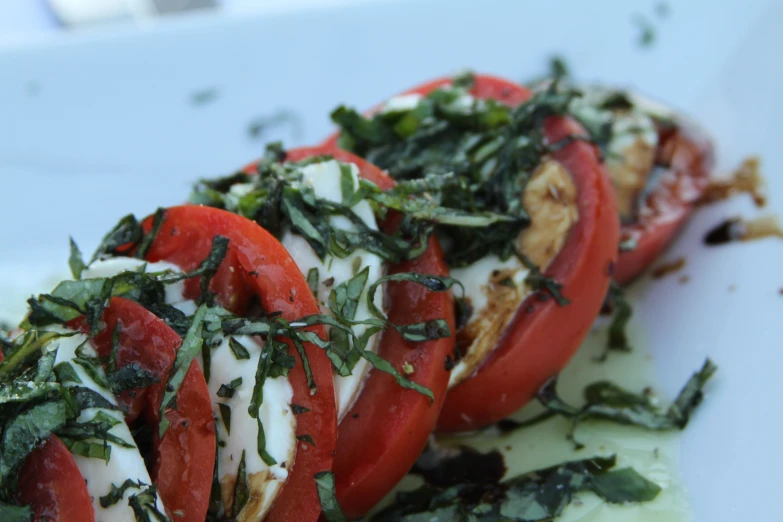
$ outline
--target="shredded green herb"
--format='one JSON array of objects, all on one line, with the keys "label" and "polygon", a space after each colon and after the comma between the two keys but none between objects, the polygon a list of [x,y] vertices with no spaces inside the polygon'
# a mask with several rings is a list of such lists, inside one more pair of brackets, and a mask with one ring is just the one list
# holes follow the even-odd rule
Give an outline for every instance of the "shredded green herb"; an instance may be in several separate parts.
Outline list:
[{"label": "shredded green herb", "polygon": [[181,347],[177,350],[176,359],[170,370],[160,407],[160,416],[159,437],[163,437],[169,426],[169,422],[166,417],[166,410],[172,407],[177,393],[195,356],[201,349],[204,340],[202,336],[203,326],[203,320],[207,310],[206,305],[201,305],[194,315],[191,326],[183,340]]},{"label": "shredded green herb", "polygon": [[29,506],[19,506],[13,505],[0,501],[0,519],[4,522],[30,522],[33,517],[33,509]]},{"label": "shredded green herb", "polygon": [[[611,422],[619,424],[636,426],[655,431],[664,431],[685,428],[695,408],[700,404],[704,397],[703,388],[718,368],[708,358],[701,368],[690,377],[672,404],[665,411],[655,405],[646,393],[633,393],[607,381],[598,381],[587,386],[584,391],[585,404],[581,407],[572,406],[559,397],[556,390],[557,380],[553,378],[542,387],[537,396],[538,401],[553,414],[562,416],[571,420],[571,428],[567,437],[574,442],[576,449],[585,447],[575,438],[575,431],[580,423],[590,420]],[[517,423],[506,419],[502,427],[505,432],[527,426],[531,422]]]},{"label": "shredded green herb", "polygon": [[555,84],[514,109],[494,100],[479,100],[469,96],[470,76],[465,76],[451,86],[437,89],[425,96],[411,109],[382,112],[367,118],[355,110],[342,106],[333,111],[332,120],[341,127],[340,146],[357,154],[386,170],[397,180],[428,181],[428,195],[441,206],[470,213],[482,212],[505,216],[507,220],[486,228],[470,228],[439,223],[435,230],[445,248],[449,266],[466,266],[489,254],[495,254],[504,260],[513,255],[513,246],[519,234],[529,223],[529,217],[522,206],[521,197],[527,182],[550,149],[542,128],[547,117],[565,115],[576,92],[559,90]]},{"label": "shredded green herb", "polygon": [[495,522],[499,521],[546,522],[554,520],[575,497],[580,492],[591,491],[609,503],[644,502],[653,500],[662,489],[656,484],[646,479],[630,468],[614,469],[616,463],[615,456],[574,461],[535,471],[497,483],[479,483],[468,481],[445,488],[427,485],[413,491],[398,493],[395,503],[371,519],[377,522],[409,522],[437,520],[447,520],[455,522]]},{"label": "shredded green herb", "polygon": [[335,478],[332,472],[325,471],[317,473],[314,477],[316,483],[317,491],[322,510],[323,516],[327,522],[348,522],[347,518],[340,507],[336,497]]}]

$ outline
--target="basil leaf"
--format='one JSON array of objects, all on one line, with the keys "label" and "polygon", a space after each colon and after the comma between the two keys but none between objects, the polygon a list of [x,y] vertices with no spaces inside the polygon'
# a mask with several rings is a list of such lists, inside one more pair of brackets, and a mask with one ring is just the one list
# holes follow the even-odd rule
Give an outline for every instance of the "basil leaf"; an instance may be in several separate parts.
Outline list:
[{"label": "basil leaf", "polygon": [[237,478],[234,489],[232,512],[234,517],[237,517],[249,500],[250,496],[246,466],[245,455],[245,451],[243,450],[240,461],[237,474]]},{"label": "basil leaf", "polygon": [[323,516],[327,522],[348,522],[347,518],[340,507],[336,497],[335,482],[334,473],[327,471],[317,473],[314,477],[319,499],[322,509]]},{"label": "basil leaf", "polygon": [[591,490],[607,502],[618,504],[629,502],[642,502],[654,500],[661,491],[661,487],[645,478],[631,468],[623,468],[600,475],[592,476],[591,481]]},{"label": "basil leaf", "polygon": [[26,458],[40,443],[45,441],[57,430],[65,424],[66,420],[65,404],[61,401],[52,401],[34,405],[8,422],[2,434],[2,445],[0,445],[0,483],[6,483],[18,469]]},{"label": "basil leaf", "polygon": [[4,503],[0,501],[0,520],[7,522],[29,522],[32,520],[34,513],[30,506],[17,506]]},{"label": "basil leaf", "polygon": [[173,402],[186,374],[196,355],[201,349],[203,342],[202,332],[203,328],[203,320],[207,310],[206,305],[201,305],[194,314],[192,323],[178,351],[173,365],[170,371],[159,409],[160,418],[159,437],[162,438],[168,428],[169,423],[165,416],[166,411]]},{"label": "basil leaf", "polygon": [[116,504],[122,500],[126,491],[130,489],[140,489],[145,485],[139,481],[135,481],[131,479],[128,479],[118,487],[112,483],[110,491],[108,494],[99,498],[100,505],[105,509]]},{"label": "basil leaf", "polygon": [[616,462],[615,456],[573,461],[513,477],[503,482],[476,482],[468,480],[445,487],[440,487],[427,484],[414,491],[398,493],[395,503],[383,510],[370,520],[382,522],[445,520],[477,522],[516,521],[523,522],[542,522],[556,519],[578,494],[584,491],[592,491],[610,503],[643,502],[654,500],[661,488],[630,469],[613,470]]},{"label": "basil leaf", "polygon": [[128,252],[142,241],[144,234],[143,228],[134,215],[130,214],[123,217],[114,228],[105,235],[97,248],[90,261],[91,264],[98,259],[106,256],[121,255]]},{"label": "basil leaf", "polygon": [[122,367],[107,373],[106,377],[109,387],[115,395],[128,390],[147,388],[155,383],[159,382],[157,376],[149,370],[143,367],[137,362],[134,361]]},{"label": "basil leaf", "polygon": [[159,232],[165,218],[165,209],[161,208],[157,208],[153,216],[152,226],[149,232],[145,234],[141,240],[135,253],[134,257],[138,259],[144,259],[155,240]]},{"label": "basil leaf", "polygon": [[[630,392],[608,381],[598,381],[587,386],[584,391],[585,405],[580,408],[575,407],[567,403],[559,397],[556,391],[557,379],[551,379],[538,391],[537,399],[549,411],[570,419],[572,423],[568,438],[574,441],[577,450],[584,446],[574,438],[575,431],[580,423],[589,420],[597,420],[635,426],[655,431],[664,431],[685,428],[693,412],[703,399],[703,388],[718,368],[708,358],[700,370],[692,375],[668,409],[662,410],[654,404],[648,395]],[[522,426],[513,426],[506,424],[506,430]]]},{"label": "basil leaf", "polygon": [[218,403],[219,411],[225,428],[228,435],[230,436],[231,426],[231,409],[229,405],[222,403]]},{"label": "basil leaf", "polygon": [[72,237],[69,238],[70,244],[70,254],[68,264],[74,279],[80,279],[83,271],[86,267],[85,263],[84,263],[82,254]]},{"label": "basil leaf", "polygon": [[241,385],[243,381],[242,377],[238,377],[227,384],[222,384],[217,392],[217,396],[223,398],[232,398],[234,395],[236,389]]}]

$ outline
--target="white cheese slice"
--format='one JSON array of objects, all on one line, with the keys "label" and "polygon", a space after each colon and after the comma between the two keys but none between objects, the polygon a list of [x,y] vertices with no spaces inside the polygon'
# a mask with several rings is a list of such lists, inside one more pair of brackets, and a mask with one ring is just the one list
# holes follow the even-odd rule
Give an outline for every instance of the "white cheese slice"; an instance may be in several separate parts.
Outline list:
[{"label": "white cheese slice", "polygon": [[[136,447],[126,448],[107,440],[106,444],[112,449],[108,462],[97,458],[90,458],[74,455],[76,463],[84,478],[95,509],[96,522],[133,522],[137,520],[132,509],[128,504],[128,498],[132,495],[140,493],[140,489],[130,488],[124,492],[123,499],[115,504],[105,508],[100,505],[100,498],[110,493],[112,485],[119,487],[128,479],[141,482],[148,485],[152,483],[143,458]],[[55,364],[68,362],[81,380],[81,384],[68,383],[73,386],[84,386],[97,392],[111,403],[117,406],[117,401],[111,391],[101,386],[92,379],[82,366],[72,362],[76,355],[76,350],[87,341],[87,337],[81,333],[66,337],[60,337],[51,342],[50,349],[57,349]],[[121,421],[108,432],[133,445],[134,440],[124,419],[121,411],[98,408],[89,408],[82,411],[77,421],[86,422],[93,419],[99,412]],[[94,349],[87,343],[82,349],[86,355],[96,356]],[[164,513],[164,507],[158,497],[157,507],[160,512]],[[97,368],[100,374],[104,372],[101,368]]]},{"label": "white cheese slice", "polygon": [[[247,348],[251,358],[244,360],[236,359],[226,340],[211,352],[210,380],[207,384],[211,395],[219,445],[217,459],[219,478],[224,488],[224,503],[230,505],[233,500],[233,487],[241,457],[244,450],[246,469],[252,496],[238,520],[260,520],[268,511],[288,478],[288,471],[294,460],[297,442],[295,433],[296,421],[290,406],[294,393],[287,378],[266,379],[263,388],[263,401],[258,413],[264,428],[267,451],[278,463],[270,466],[262,461],[257,450],[258,422],[248,414],[261,348],[251,337],[238,337],[237,340]],[[83,279],[91,277],[111,277],[125,271],[144,270],[148,272],[182,272],[178,266],[167,262],[150,263],[136,259],[120,257],[93,262],[82,274]],[[195,303],[183,297],[184,281],[166,285],[166,302],[189,314],[196,310]],[[242,377],[242,385],[237,388],[232,398],[217,397],[221,385],[228,384],[238,377]],[[228,405],[231,409],[230,435],[223,422],[219,404]],[[203,368],[200,354],[196,359]]]},{"label": "white cheese slice", "polygon": [[[261,520],[269,510],[288,478],[288,471],[294,461],[296,450],[296,420],[290,406],[293,398],[293,390],[287,378],[281,377],[265,380],[263,387],[263,401],[258,411],[258,415],[263,425],[266,442],[265,449],[277,463],[269,467],[261,458],[257,450],[258,422],[249,413],[256,372],[261,355],[261,346],[252,337],[242,336],[234,338],[247,349],[251,358],[238,361],[230,348],[228,339],[211,351],[210,378],[208,385],[212,399],[215,417],[217,438],[219,442],[217,459],[218,473],[222,488],[224,505],[232,505],[234,488],[243,451],[248,480],[253,497],[240,514],[239,520]],[[232,397],[218,397],[221,385],[226,385],[241,377],[242,383],[235,389]],[[230,424],[227,428],[221,415],[219,404],[227,405],[231,410]],[[198,357],[199,363],[203,366],[203,361]]]},{"label": "white cheese slice", "polygon": [[[329,294],[334,287],[348,280],[355,275],[355,267],[359,270],[369,267],[368,281],[360,297],[355,319],[359,321],[372,317],[367,304],[366,291],[370,284],[384,275],[384,262],[379,256],[360,249],[345,258],[339,258],[328,254],[323,262],[303,237],[289,231],[284,234],[281,242],[295,261],[305,276],[313,268],[318,269],[319,277],[318,298],[322,313],[332,315],[327,305]],[[317,197],[337,202],[342,202],[341,183],[341,163],[332,160],[307,165],[301,168],[303,182],[311,185]],[[335,394],[337,402],[338,420],[342,419],[357,398],[371,366],[365,359],[360,359],[350,375],[345,377],[335,375]],[[378,229],[374,214],[368,201],[361,201],[351,208],[367,226],[374,230]],[[334,226],[347,230],[355,230],[355,226],[344,216],[334,216],[330,218]],[[374,297],[374,303],[380,310],[383,300],[383,288],[378,288]],[[367,348],[376,352],[380,335],[376,334],[369,340]],[[358,168],[354,165],[350,165],[355,189],[358,188]],[[357,336],[362,335],[367,328],[363,326],[355,326],[354,331]]]}]

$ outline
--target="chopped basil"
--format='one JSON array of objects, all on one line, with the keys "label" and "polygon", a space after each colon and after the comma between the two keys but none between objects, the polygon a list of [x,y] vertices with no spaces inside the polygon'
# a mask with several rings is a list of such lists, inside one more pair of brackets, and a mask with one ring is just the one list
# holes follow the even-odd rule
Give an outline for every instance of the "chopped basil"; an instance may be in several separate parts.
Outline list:
[{"label": "chopped basil", "polygon": [[613,469],[617,460],[613,457],[598,457],[566,463],[535,471],[497,483],[484,483],[467,481],[444,488],[427,484],[414,491],[398,493],[396,502],[371,519],[378,522],[440,520],[451,520],[457,522],[492,522],[501,521],[544,522],[555,520],[579,492],[591,491],[609,503],[644,502],[654,499],[661,489],[658,485],[646,479],[630,468]]},{"label": "chopped basil", "polygon": [[309,270],[307,276],[307,281],[308,285],[312,292],[315,298],[318,299],[319,277],[319,272],[318,268],[314,267]]},{"label": "chopped basil", "polygon": [[[241,173],[213,180],[201,180],[194,188],[190,202],[223,208],[254,220],[279,238],[287,230],[291,230],[305,239],[322,260],[328,253],[343,258],[360,249],[368,251],[389,262],[397,262],[418,257],[425,249],[434,223],[486,228],[498,222],[512,222],[517,218],[486,212],[473,212],[446,208],[436,203],[429,192],[440,180],[435,180],[428,187],[416,182],[400,184],[386,193],[367,180],[360,180],[358,190],[354,186],[353,175],[348,164],[340,164],[342,201],[337,202],[317,197],[309,184],[303,182],[301,168],[306,164],[331,159],[327,157],[315,157],[300,162],[280,164],[281,156],[267,152],[267,160],[257,163],[255,176]],[[393,236],[371,228],[351,209],[361,199],[370,202],[380,217],[384,217],[389,209],[398,210],[407,215]],[[331,216],[343,216],[351,222],[352,228],[332,223]]]},{"label": "chopped basil", "polygon": [[348,522],[347,518],[340,507],[336,497],[335,480],[334,474],[329,471],[318,472],[314,477],[318,495],[322,510],[323,516],[327,522]]},{"label": "chopped basil", "polygon": [[300,441],[309,444],[313,446],[317,446],[316,445],[312,437],[308,434],[302,434],[304,435],[299,435],[295,438]]},{"label": "chopped basil", "polygon": [[246,467],[245,452],[243,449],[238,468],[237,477],[234,489],[232,512],[234,517],[237,517],[250,499],[250,494]]},{"label": "chopped basil", "polygon": [[108,462],[111,457],[111,451],[112,447],[105,441],[101,443],[89,442],[81,440],[70,439],[61,435],[61,440],[71,453],[77,455],[87,458],[95,458]]},{"label": "chopped basil", "polygon": [[128,498],[128,505],[132,508],[137,522],[171,522],[171,519],[163,513],[157,507],[157,488],[153,485],[148,487],[139,493],[132,495]]},{"label": "chopped basil", "polygon": [[263,386],[267,377],[273,377],[272,372],[275,351],[277,351],[282,343],[275,339],[276,331],[273,327],[262,349],[262,353],[258,363],[255,378],[255,382],[250,403],[248,409],[248,414],[253,418],[257,420],[258,431],[257,438],[257,451],[262,460],[269,466],[276,464],[276,460],[266,451],[266,441],[264,429],[261,418],[259,414],[259,410],[263,402]]},{"label": "chopped basil", "polygon": [[[558,396],[556,389],[557,379],[551,379],[538,392],[537,399],[550,412],[570,419],[572,423],[568,438],[573,441],[578,450],[584,446],[575,439],[575,430],[581,422],[592,420],[604,421],[641,427],[649,430],[662,431],[685,428],[693,412],[703,399],[703,388],[718,368],[708,358],[700,370],[692,375],[680,392],[674,402],[664,411],[655,405],[649,396],[644,393],[633,393],[607,381],[598,381],[587,386],[584,391],[585,404],[578,408],[567,403]],[[519,423],[507,419],[502,426],[504,432],[529,426],[531,422]]]},{"label": "chopped basil", "polygon": [[311,411],[307,408],[303,406],[296,404],[291,404],[292,411],[295,415],[299,415]]},{"label": "chopped basil", "polygon": [[34,405],[11,420],[5,425],[2,435],[2,444],[0,444],[0,484],[5,484],[16,472],[30,452],[42,442],[46,440],[66,423],[66,411],[65,404],[61,401],[51,401]]},{"label": "chopped basil", "polygon": [[98,259],[106,256],[121,255],[128,253],[134,247],[140,243],[144,236],[144,231],[142,226],[134,215],[130,214],[122,218],[113,229],[106,234],[97,248],[90,261],[90,264]]},{"label": "chopped basil", "polygon": [[29,506],[18,506],[5,503],[0,500],[0,519],[4,522],[30,522],[32,519],[34,514],[32,508]]},{"label": "chopped basil", "polygon": [[469,214],[487,214],[504,217],[490,227],[468,227],[438,222],[435,230],[445,248],[448,265],[455,267],[467,266],[486,255],[495,254],[505,260],[512,255],[516,238],[529,223],[529,217],[522,206],[521,197],[527,182],[549,149],[542,128],[547,117],[565,115],[575,92],[559,90],[556,86],[537,93],[528,101],[513,108],[495,100],[480,100],[467,97],[470,81],[455,80],[454,85],[438,88],[422,98],[413,109],[379,113],[366,117],[347,107],[338,107],[332,114],[333,121],[341,127],[340,146],[357,154],[384,169],[399,182],[428,180],[434,186],[427,193],[439,206]]},{"label": "chopped basil", "polygon": [[201,305],[195,313],[190,327],[180,347],[177,352],[176,357],[169,374],[159,409],[160,416],[159,437],[163,437],[169,425],[165,415],[166,411],[172,404],[189,368],[195,356],[200,351],[204,341],[202,336],[204,316],[207,310],[206,305]]},{"label": "chopped basil", "polygon": [[217,392],[217,396],[223,398],[232,398],[234,395],[236,389],[241,385],[243,381],[242,377],[238,377],[227,384],[222,384]]},{"label": "chopped basil", "polygon": [[433,292],[444,292],[449,290],[456,284],[464,290],[460,282],[450,277],[425,274],[403,272],[382,277],[371,284],[368,289],[367,296],[367,302],[369,310],[376,318],[380,319],[396,329],[406,340],[413,342],[421,342],[449,337],[451,334],[450,329],[445,319],[438,319],[404,325],[398,325],[388,322],[385,314],[374,304],[374,296],[378,287],[385,282],[408,282],[420,285]]},{"label": "chopped basil", "polygon": [[54,372],[57,377],[57,381],[63,384],[69,383],[82,384],[82,380],[73,368],[70,362],[63,361],[54,367]]},{"label": "chopped basil", "polygon": [[125,391],[142,388],[146,388],[159,381],[155,374],[134,361],[122,367],[107,373],[106,377],[109,387],[115,395]]},{"label": "chopped basil", "polygon": [[552,56],[550,59],[550,77],[558,80],[561,79],[570,77],[570,72],[569,68],[564,59],[560,56]]},{"label": "chopped basil", "polygon": [[127,479],[123,484],[118,487],[112,483],[110,491],[108,494],[99,498],[100,505],[105,509],[116,504],[122,500],[126,491],[130,489],[140,489],[146,485],[139,481],[135,481],[131,479]]},{"label": "chopped basil", "polygon": [[626,299],[624,290],[613,281],[610,286],[609,291],[606,297],[604,306],[613,313],[613,317],[609,327],[606,348],[602,354],[595,359],[599,362],[604,362],[612,351],[630,352],[632,348],[628,341],[627,330],[628,324],[632,316],[633,312],[630,302]]},{"label": "chopped basil", "polygon": [[140,242],[134,256],[139,259],[144,259],[157,236],[165,218],[165,209],[161,208],[157,208],[153,216],[152,227],[148,233],[146,233]]},{"label": "chopped basil", "polygon": [[80,279],[82,273],[86,267],[85,263],[84,263],[82,254],[78,246],[71,236],[70,241],[70,254],[68,264],[74,279]]},{"label": "chopped basil", "polygon": [[99,440],[105,443],[110,442],[118,446],[126,448],[131,448],[136,447],[131,443],[109,432],[113,427],[123,422],[101,411],[99,411],[91,420],[83,422],[72,421],[55,431],[63,440],[80,441]]},{"label": "chopped basil", "polygon": [[237,360],[246,360],[250,358],[250,355],[247,349],[233,337],[229,337],[229,347]]},{"label": "chopped basil", "polygon": [[229,405],[222,403],[218,403],[219,410],[221,417],[223,423],[227,433],[230,437],[231,425],[231,409]]}]

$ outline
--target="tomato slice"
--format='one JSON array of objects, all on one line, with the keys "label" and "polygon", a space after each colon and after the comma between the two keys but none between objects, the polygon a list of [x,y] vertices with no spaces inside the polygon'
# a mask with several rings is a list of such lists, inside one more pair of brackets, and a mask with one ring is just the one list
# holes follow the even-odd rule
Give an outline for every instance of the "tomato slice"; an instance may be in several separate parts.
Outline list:
[{"label": "tomato slice", "polygon": [[[542,300],[533,294],[523,301],[495,347],[473,375],[449,391],[437,425],[437,431],[462,431],[473,430],[496,422],[516,411],[530,400],[545,381],[564,367],[583,340],[599,312],[608,288],[612,269],[617,253],[619,223],[616,204],[610,181],[600,164],[597,150],[586,142],[574,141],[551,155],[570,173],[579,195],[577,202],[579,219],[572,227],[560,251],[544,272],[563,285],[563,295],[571,301],[568,306],[560,306],[552,299]],[[523,102],[532,95],[527,89],[504,79],[477,74],[471,93],[478,98],[492,98],[513,106]],[[572,135],[585,133],[577,123],[568,118],[551,118],[545,124],[545,135],[552,144]],[[452,80],[444,77],[401,93],[426,95],[436,88],[449,84]],[[338,134],[327,138],[326,144],[335,146]]]},{"label": "tomato slice", "polygon": [[29,505],[33,508],[35,522],[51,521],[68,522],[94,522],[95,516],[91,498],[84,480],[73,456],[67,448],[56,436],[52,436],[41,446],[37,448],[27,457],[20,470],[18,477],[18,500],[21,505]]},{"label": "tomato slice", "polygon": [[[229,238],[229,252],[210,284],[210,290],[216,293],[218,302],[235,313],[242,314],[247,312],[254,297],[265,311],[279,311],[284,319],[291,320],[321,312],[303,276],[287,252],[273,236],[250,220],[223,210],[192,205],[167,208],[163,223],[146,257],[151,261],[169,261],[187,271],[195,269],[209,254],[214,236],[219,235]],[[309,435],[315,443],[314,447],[301,441],[287,482],[266,519],[274,522],[295,521],[316,521],[321,511],[314,478],[315,473],[331,470],[336,441],[336,416],[331,364],[325,353],[314,345],[306,344],[305,349],[318,391],[311,395],[301,360],[293,346],[290,353],[296,358],[296,366],[288,373],[294,395],[293,402],[310,410],[297,416],[297,435]],[[198,281],[187,281],[186,297],[195,298],[199,292]],[[152,228],[152,217],[143,222],[147,232]],[[324,337],[324,329],[318,326],[315,331]]]},{"label": "tomato slice", "polygon": [[675,127],[660,127],[658,131],[659,141],[657,152],[656,164],[665,169],[655,190],[643,201],[635,222],[622,225],[620,242],[631,241],[636,244],[632,250],[620,252],[614,274],[615,279],[622,285],[629,283],[652,264],[678,233],[692,212],[696,203],[708,185],[709,174],[713,166],[714,154],[712,143],[703,132],[683,121],[675,121]]},{"label": "tomato slice", "polygon": [[[434,403],[415,391],[401,389],[390,375],[372,370],[357,400],[340,425],[334,467],[338,500],[346,515],[352,518],[362,516],[386,495],[412,467],[434,428],[448,386],[448,372],[445,367],[446,358],[454,349],[454,336],[422,343],[408,343],[393,329],[385,331],[379,345],[379,354],[399,370],[408,362],[416,371],[410,376],[412,380],[430,389],[435,397]],[[446,319],[453,333],[455,329],[453,299],[451,293],[436,293],[410,282],[392,282],[388,286],[389,319],[398,325],[434,319]],[[362,177],[385,189],[393,188],[395,181],[375,166],[355,155],[332,146],[295,149],[287,152],[286,161],[300,161],[317,155],[330,155],[339,161],[356,164]],[[427,250],[415,260],[388,266],[389,273],[410,272],[438,275],[448,275],[437,240],[433,236]],[[381,225],[385,232],[392,233],[397,225],[397,215]],[[244,169],[250,174],[255,171],[254,164]]]},{"label": "tomato slice", "polygon": [[[176,397],[177,409],[165,413],[170,425],[162,440],[158,436],[158,429],[154,430],[153,448],[155,452],[154,467],[149,473],[168,512],[181,514],[175,518],[184,522],[199,522],[205,519],[209,505],[216,449],[216,436],[210,394],[202,371],[198,364],[191,364]],[[141,401],[142,411],[128,414],[129,421],[140,412],[150,425],[157,427],[160,421],[159,410],[167,377],[176,357],[176,353],[183,340],[162,320],[137,303],[121,298],[113,298],[101,317],[106,327],[93,337],[92,343],[101,357],[108,357],[112,351],[114,330],[120,331],[115,363],[119,369],[133,362],[155,375],[157,383],[147,388],[125,392],[118,398],[121,405],[139,407]]]}]

